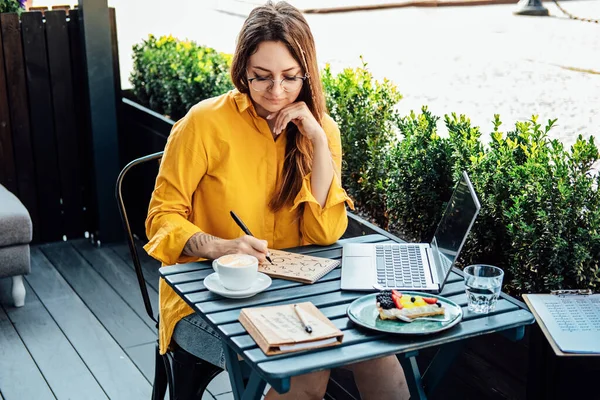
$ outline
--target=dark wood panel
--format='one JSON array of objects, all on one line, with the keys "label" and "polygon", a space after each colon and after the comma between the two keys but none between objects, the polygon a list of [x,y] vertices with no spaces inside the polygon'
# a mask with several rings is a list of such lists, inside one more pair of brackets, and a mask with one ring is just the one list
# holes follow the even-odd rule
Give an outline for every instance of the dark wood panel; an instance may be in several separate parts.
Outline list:
[{"label": "dark wood panel", "polygon": [[[107,399],[106,395],[72,345],[40,301],[30,286],[26,284],[27,295],[26,306],[19,308],[7,308],[7,314],[15,328],[54,394],[59,399]],[[13,364],[17,364],[18,360],[13,360]],[[68,386],[64,382],[69,382]]]},{"label": "dark wood panel", "polygon": [[37,191],[39,198],[43,200],[43,205],[39,209],[41,225],[40,230],[40,241],[49,242],[61,239],[64,233],[59,176],[50,82],[44,25],[41,13],[37,12],[22,13],[21,19],[22,23],[23,49],[25,62],[31,121],[31,133],[33,153],[35,158]]},{"label": "dark wood panel", "polygon": [[27,90],[19,19],[17,14],[11,13],[1,13],[0,20],[3,43],[10,114],[11,118],[12,136],[15,159],[15,167],[17,174],[18,197],[27,209],[32,219],[34,240],[39,238],[40,221],[38,217],[38,210],[35,171],[30,134],[30,126]]},{"label": "dark wood panel", "polygon": [[76,118],[73,94],[73,86],[71,70],[71,61],[69,41],[65,10],[58,10],[45,12],[46,24],[46,34],[54,116],[62,197],[65,223],[65,233],[68,238],[82,237],[85,231],[83,215],[83,211],[80,151],[76,126]]},{"label": "dark wood panel", "polygon": [[69,11],[69,18],[67,23],[69,35],[69,41],[71,57],[71,69],[73,85],[73,94],[75,109],[75,121],[78,140],[80,159],[80,171],[83,187],[82,200],[85,207],[84,214],[85,226],[89,232],[95,232],[97,228],[96,214],[97,208],[93,178],[93,162],[92,141],[88,117],[89,113],[89,105],[86,78],[87,74],[82,46],[79,19],[79,10],[74,9]]},{"label": "dark wood panel", "polygon": [[18,195],[18,191],[16,179],[16,174],[14,162],[14,155],[10,117],[5,69],[4,51],[2,46],[3,40],[2,29],[0,29],[0,183],[13,193]]},{"label": "dark wood panel", "polygon": [[[122,115],[123,111],[122,97],[121,80],[119,57],[117,24],[115,9],[111,7],[109,10],[109,23],[111,44],[112,62],[114,81],[114,88],[116,109],[117,121],[117,125],[120,133],[123,129],[123,119]],[[124,148],[125,144],[125,139],[123,135],[119,135],[118,140],[119,144],[120,166],[124,166],[129,161],[126,161]]]},{"label": "dark wood panel", "polygon": [[119,295],[87,262],[69,243],[67,242],[40,246],[42,251],[69,284],[78,294],[84,302],[120,345],[124,348],[151,342],[156,339],[156,335],[128,305]]},{"label": "dark wood panel", "polygon": [[[114,253],[108,249],[104,250],[99,249],[93,246],[85,238],[71,242],[75,248],[95,270],[120,296],[135,312],[154,333],[155,331],[155,322],[147,315],[140,291],[140,289],[135,272],[122,260]],[[156,315],[158,311],[158,292],[151,287],[147,287],[151,304]]]},{"label": "dark wood panel", "polygon": [[[32,273],[27,276],[27,280],[54,319],[105,391],[110,399],[137,399],[150,398],[151,392],[151,386],[139,370],[111,335],[87,307],[79,296],[85,297],[85,293],[81,292],[76,293],[73,289],[58,272],[37,246],[31,249],[32,263]],[[81,265],[81,260],[70,259],[74,269],[85,269],[85,264]],[[103,307],[105,302],[99,297],[97,307]],[[113,318],[119,318],[117,313]]]},{"label": "dark wood panel", "polygon": [[116,201],[114,195],[114,187],[120,170],[119,155],[118,131],[114,87],[114,81],[108,9],[105,2],[85,1],[85,8],[79,16],[84,53],[84,57],[88,72],[87,77],[91,132],[93,140],[93,147],[94,177],[93,181],[96,187],[98,232],[96,237],[103,243],[114,242],[124,237]]},{"label": "dark wood panel", "polygon": [[38,399],[42,400],[55,398],[34,361],[9,320],[2,306],[0,306],[0,354],[0,385],[3,395],[7,400],[14,399]]}]

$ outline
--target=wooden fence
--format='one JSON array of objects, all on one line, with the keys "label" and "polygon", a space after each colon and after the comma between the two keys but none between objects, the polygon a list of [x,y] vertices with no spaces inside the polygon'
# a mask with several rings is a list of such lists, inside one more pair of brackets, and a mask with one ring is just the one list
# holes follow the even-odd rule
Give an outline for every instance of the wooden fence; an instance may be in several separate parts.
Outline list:
[{"label": "wooden fence", "polygon": [[[83,236],[85,232],[95,232],[95,200],[92,169],[91,136],[89,126],[86,87],[86,71],[79,25],[79,10],[60,10],[26,12],[19,15],[12,13],[0,13],[0,182],[22,201],[32,217],[35,242],[46,242]],[[113,42],[116,43],[116,29],[114,8],[110,11]],[[118,56],[115,43],[113,51],[118,72]]]}]

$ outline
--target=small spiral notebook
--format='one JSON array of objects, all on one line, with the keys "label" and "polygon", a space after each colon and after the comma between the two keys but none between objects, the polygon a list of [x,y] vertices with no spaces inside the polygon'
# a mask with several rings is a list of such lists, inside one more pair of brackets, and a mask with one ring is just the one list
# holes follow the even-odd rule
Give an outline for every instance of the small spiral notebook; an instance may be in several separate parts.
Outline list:
[{"label": "small spiral notebook", "polygon": [[270,250],[270,257],[273,262],[273,265],[267,262],[259,265],[259,272],[265,273],[271,277],[296,281],[311,284],[317,281],[340,265],[340,261],[307,255],[288,252],[280,250]]}]

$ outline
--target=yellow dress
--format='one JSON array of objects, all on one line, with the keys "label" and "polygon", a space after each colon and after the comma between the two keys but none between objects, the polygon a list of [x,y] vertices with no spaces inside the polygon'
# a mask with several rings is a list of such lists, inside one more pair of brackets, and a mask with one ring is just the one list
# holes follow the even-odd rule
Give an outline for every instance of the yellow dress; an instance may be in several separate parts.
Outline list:
[{"label": "yellow dress", "polygon": [[[286,142],[285,132],[274,140],[266,121],[258,116],[248,95],[233,90],[221,96],[203,101],[193,107],[188,114],[175,124],[168,139],[153,193],[146,222],[146,230],[149,241],[144,248],[148,254],[162,262],[163,266],[199,260],[180,255],[189,238],[200,231],[225,239],[234,239],[244,234],[231,218],[229,213],[232,209],[245,223],[255,236],[268,241],[269,248],[286,248],[309,243],[323,245],[331,244],[340,238],[347,226],[346,203],[353,208],[351,200],[341,186],[341,145],[339,129],[329,115],[324,118],[323,125],[335,165],[335,174],[329,190],[325,206],[321,207],[311,193],[310,174],[304,178],[302,187],[292,205],[274,213],[268,205],[282,172]],[[194,311],[160,278],[159,287],[159,301],[160,315],[159,338],[161,355],[167,351],[176,323]],[[297,218],[296,207],[305,202],[302,218]]]}]

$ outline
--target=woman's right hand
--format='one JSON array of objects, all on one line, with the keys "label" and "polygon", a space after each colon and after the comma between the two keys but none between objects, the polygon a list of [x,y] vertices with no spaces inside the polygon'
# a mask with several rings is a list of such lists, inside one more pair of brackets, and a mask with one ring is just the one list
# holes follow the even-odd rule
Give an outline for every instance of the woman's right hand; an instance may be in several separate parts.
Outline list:
[{"label": "woman's right hand", "polygon": [[268,253],[268,244],[266,240],[261,240],[249,235],[245,235],[236,239],[228,240],[224,240],[215,247],[217,247],[215,256],[210,258],[216,259],[223,255],[241,253],[251,255],[257,258],[260,264],[266,261],[266,257]]}]

